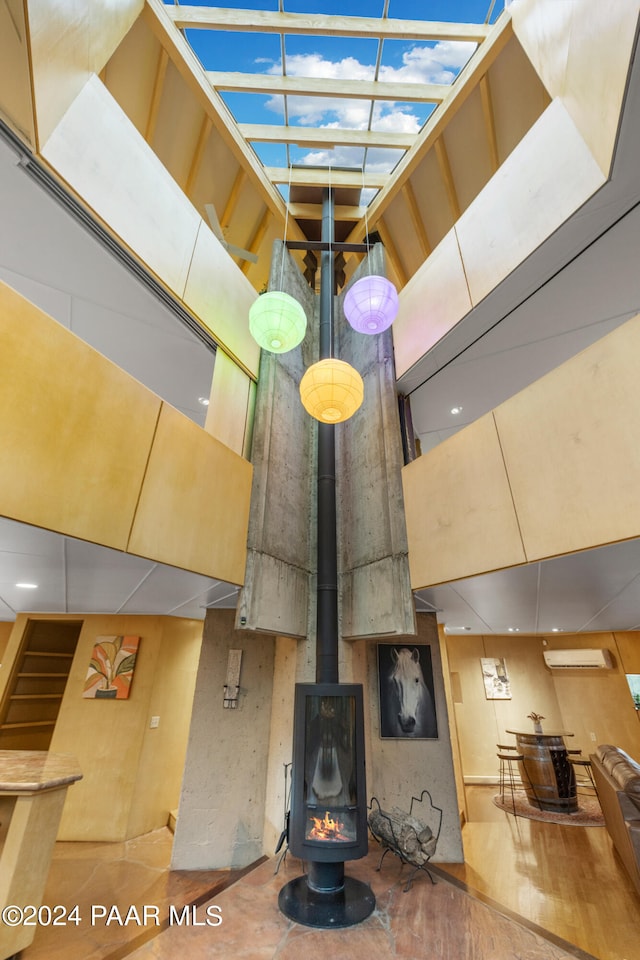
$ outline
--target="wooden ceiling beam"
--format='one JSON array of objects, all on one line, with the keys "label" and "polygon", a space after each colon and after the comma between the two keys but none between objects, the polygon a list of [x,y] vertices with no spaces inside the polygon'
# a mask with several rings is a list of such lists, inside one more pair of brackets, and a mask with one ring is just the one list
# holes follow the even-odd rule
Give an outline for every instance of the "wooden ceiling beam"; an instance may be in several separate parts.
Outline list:
[{"label": "wooden ceiling beam", "polygon": [[441,103],[450,91],[451,84],[429,84],[356,80],[327,79],[232,72],[206,71],[206,75],[215,90],[277,95],[313,96],[328,98],[365,99],[386,100],[400,102],[418,102]]},{"label": "wooden ceiling beam", "polygon": [[213,127],[213,123],[210,117],[205,113],[190,166],[185,186],[185,193],[190,196],[201,166],[205,148]]},{"label": "wooden ceiling beam", "polygon": [[385,249],[385,255],[389,258],[392,268],[401,287],[406,285],[408,278],[407,274],[403,266],[395,246],[392,240],[391,235],[382,217],[375,225],[375,229],[379,234]]},{"label": "wooden ceiling beam", "polygon": [[[271,215],[269,209],[266,207],[247,248],[250,253],[257,254],[268,227],[271,221]],[[242,272],[246,274],[252,265],[250,261],[244,260],[241,265]]]},{"label": "wooden ceiling beam", "polygon": [[[293,202],[289,204],[289,215],[295,219],[304,220],[322,220],[322,204]],[[334,219],[337,221],[348,221],[357,222],[365,216],[365,207],[359,206],[349,206],[336,204],[334,210]]]},{"label": "wooden ceiling beam", "polygon": [[444,140],[441,135],[435,142],[434,147],[439,171],[443,181],[450,208],[454,221],[457,221],[461,212],[456,189]]},{"label": "wooden ceiling beam", "polygon": [[484,24],[392,19],[373,17],[351,17],[316,14],[310,15],[291,13],[183,5],[168,7],[168,14],[179,29],[201,29],[316,36],[327,35],[331,36],[405,40],[467,41],[481,43],[487,36],[492,26]]},{"label": "wooden ceiling beam", "polygon": [[492,104],[491,92],[487,73],[481,77],[479,84],[483,116],[490,156],[492,170],[495,174],[499,166],[499,160],[495,120]]},{"label": "wooden ceiling beam", "polygon": [[375,147],[398,149],[409,149],[415,140],[417,134],[379,132],[341,128],[317,128],[286,125],[246,124],[240,123],[238,128],[248,142],[258,142],[287,143],[313,147],[320,146],[338,146],[336,145]]},{"label": "wooden ceiling beam", "polygon": [[429,256],[432,250],[423,221],[421,217],[413,188],[409,180],[402,186],[402,194],[406,204],[420,245],[422,257],[424,259]]},{"label": "wooden ceiling beam", "polygon": [[269,167],[265,168],[266,176],[275,184],[289,184],[311,186],[324,186],[380,189],[387,183],[390,174],[373,174],[367,173],[363,175],[361,170],[354,171],[328,167],[320,169],[312,166],[307,168],[302,165],[297,167],[287,168],[279,168]]},{"label": "wooden ceiling beam", "polygon": [[152,92],[148,117],[145,132],[145,139],[147,143],[151,143],[153,139],[155,132],[159,110],[169,58],[166,50],[161,47],[160,50]]},{"label": "wooden ceiling beam", "polygon": [[236,176],[219,222],[223,230],[228,227],[232,216],[236,207],[242,188],[247,176],[246,170],[240,167]]},{"label": "wooden ceiling beam", "polygon": [[[283,198],[268,180],[254,152],[238,132],[225,104],[208,82],[198,60],[185,39],[168,17],[166,5],[160,0],[146,0],[141,15],[177,70],[191,92],[199,99],[212,121],[213,125],[238,162],[245,167],[252,183],[278,220],[284,222],[286,210]],[[294,233],[300,229],[294,223]]]},{"label": "wooden ceiling beam", "polygon": [[[489,38],[479,49],[462,70],[455,83],[451,85],[447,97],[440,108],[434,110],[418,136],[414,145],[405,155],[394,170],[394,174],[387,185],[373,200],[369,208],[369,217],[373,221],[383,213],[386,207],[420,164],[449,123],[477,87],[481,78],[495,61],[513,36],[513,29],[510,15],[507,11],[501,15]],[[357,224],[348,239],[358,240],[362,234],[363,225]]]}]

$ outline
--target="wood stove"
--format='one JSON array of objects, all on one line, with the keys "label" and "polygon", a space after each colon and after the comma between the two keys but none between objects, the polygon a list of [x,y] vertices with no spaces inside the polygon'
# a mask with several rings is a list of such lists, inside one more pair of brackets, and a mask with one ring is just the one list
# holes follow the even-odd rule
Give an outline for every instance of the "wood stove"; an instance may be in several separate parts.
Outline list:
[{"label": "wood stove", "polygon": [[360,684],[311,683],[296,685],[291,803],[289,815],[288,839],[290,852],[308,863],[308,873],[290,882],[280,891],[279,904],[281,911],[296,921],[310,926],[329,927],[349,926],[367,918],[375,906],[375,898],[368,886],[344,875],[344,861],[365,857],[368,850],[363,720],[363,692]]},{"label": "wood stove", "polygon": [[291,806],[289,817],[289,849],[299,859],[326,862],[359,859],[368,853],[363,725],[363,698],[361,684],[297,684],[294,717],[294,743]]}]

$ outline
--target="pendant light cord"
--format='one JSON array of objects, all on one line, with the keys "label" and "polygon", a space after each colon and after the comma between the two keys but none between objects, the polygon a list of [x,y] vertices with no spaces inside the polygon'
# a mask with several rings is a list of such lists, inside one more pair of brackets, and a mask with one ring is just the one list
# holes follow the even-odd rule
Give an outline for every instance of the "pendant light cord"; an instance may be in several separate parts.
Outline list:
[{"label": "pendant light cord", "polygon": [[[368,203],[365,207],[365,241],[367,249],[367,264],[369,276],[371,275],[370,244],[368,222]],[[362,170],[362,191],[364,194],[365,188],[365,171],[363,165]]]},{"label": "pendant light cord", "polygon": [[292,165],[290,162],[289,168],[288,192],[285,213],[283,247],[281,261],[281,273],[279,289],[283,291],[284,271],[284,263],[286,247],[286,241],[288,224],[290,199],[292,176]]},{"label": "pendant light cord", "polygon": [[[333,187],[332,186],[332,167],[329,163],[329,181],[328,186],[329,208],[329,263],[332,280],[333,281],[334,275],[332,246],[334,229]],[[335,337],[334,328],[334,282],[332,282],[330,293],[331,330],[330,351],[330,357],[334,359],[335,353],[335,346],[334,341]]]}]

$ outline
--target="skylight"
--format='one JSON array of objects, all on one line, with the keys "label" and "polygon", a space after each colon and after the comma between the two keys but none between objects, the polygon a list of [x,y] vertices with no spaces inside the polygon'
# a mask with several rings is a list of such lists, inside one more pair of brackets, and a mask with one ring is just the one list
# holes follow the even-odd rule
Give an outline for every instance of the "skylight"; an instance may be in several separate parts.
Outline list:
[{"label": "skylight", "polygon": [[[483,38],[486,25],[493,23],[503,8],[503,0],[368,0],[233,0],[221,7],[212,0],[196,0],[189,4],[167,4],[168,11],[182,31],[256,156],[286,198],[288,190],[286,172],[296,166],[358,168],[369,179],[366,200],[374,196],[384,175],[388,175],[407,152]],[[410,21],[397,31],[398,21]],[[439,24],[451,24],[451,28],[439,29]]]}]

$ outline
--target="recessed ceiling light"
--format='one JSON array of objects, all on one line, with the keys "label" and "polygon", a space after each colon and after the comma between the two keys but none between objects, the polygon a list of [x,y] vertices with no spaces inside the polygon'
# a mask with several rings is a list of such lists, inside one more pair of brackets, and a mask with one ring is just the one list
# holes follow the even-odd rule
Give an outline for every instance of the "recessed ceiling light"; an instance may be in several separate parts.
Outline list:
[{"label": "recessed ceiling light", "polygon": [[552,632],[561,632],[561,628],[556,627],[552,627],[554,628],[551,628]]},{"label": "recessed ceiling light", "polygon": [[508,632],[519,632],[519,628],[513,627],[508,627]]},{"label": "recessed ceiling light", "polygon": [[455,406],[451,408],[451,414],[456,415],[460,414],[462,411],[463,407],[461,406]]},{"label": "recessed ceiling light", "polygon": [[204,406],[208,406],[210,402],[210,400],[206,397],[198,397],[198,402]]},{"label": "recessed ceiling light", "polygon": [[23,582],[19,583],[14,584],[17,588],[28,589],[37,589],[38,585],[33,583]]}]

